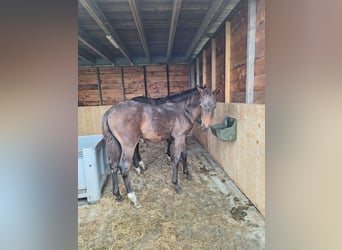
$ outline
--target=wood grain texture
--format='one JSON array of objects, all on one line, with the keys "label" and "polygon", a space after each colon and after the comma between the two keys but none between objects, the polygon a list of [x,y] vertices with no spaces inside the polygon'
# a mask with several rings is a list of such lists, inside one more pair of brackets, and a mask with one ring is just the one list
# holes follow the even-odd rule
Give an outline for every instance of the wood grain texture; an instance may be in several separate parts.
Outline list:
[{"label": "wood grain texture", "polygon": [[237,119],[237,140],[232,142],[225,142],[216,137],[209,131],[204,133],[197,124],[193,127],[192,133],[198,140],[208,151],[230,177],[247,196],[259,210],[265,216],[265,105],[233,103],[218,103],[213,117],[212,124],[221,123],[224,117],[229,116]]}]

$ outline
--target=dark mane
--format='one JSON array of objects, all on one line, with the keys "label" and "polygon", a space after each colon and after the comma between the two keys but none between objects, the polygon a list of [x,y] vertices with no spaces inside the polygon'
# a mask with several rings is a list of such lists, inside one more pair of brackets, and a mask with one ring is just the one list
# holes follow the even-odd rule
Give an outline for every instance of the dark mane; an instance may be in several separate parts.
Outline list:
[{"label": "dark mane", "polygon": [[193,93],[197,92],[197,88],[192,88],[194,89],[190,89],[177,94],[172,95],[164,97],[154,98],[149,98],[144,96],[140,96],[132,98],[132,100],[140,102],[149,104],[156,105],[162,104],[168,102],[180,102],[184,100],[190,95]]}]

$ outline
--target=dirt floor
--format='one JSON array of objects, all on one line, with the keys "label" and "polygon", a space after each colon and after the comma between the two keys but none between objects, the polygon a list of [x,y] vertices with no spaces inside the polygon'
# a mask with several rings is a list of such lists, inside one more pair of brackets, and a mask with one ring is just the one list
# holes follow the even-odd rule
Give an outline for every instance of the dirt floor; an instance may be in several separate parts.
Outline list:
[{"label": "dirt floor", "polygon": [[120,192],[126,199],[122,202],[117,202],[112,195],[111,177],[109,178],[103,192],[102,198],[95,204],[88,204],[80,199],[78,210],[78,249],[197,249],[246,249],[250,250],[265,249],[265,225],[264,218],[239,190],[205,150],[192,136],[187,137],[188,163],[193,179],[188,181],[179,169],[179,180],[183,193],[177,194],[171,181],[172,173],[172,163],[166,159],[166,142],[155,143],[149,142],[141,143],[140,150],[147,170],[139,176],[131,167],[131,177],[135,192],[142,205],[140,209],[133,208],[133,204],[128,200],[121,176],[119,176]]}]

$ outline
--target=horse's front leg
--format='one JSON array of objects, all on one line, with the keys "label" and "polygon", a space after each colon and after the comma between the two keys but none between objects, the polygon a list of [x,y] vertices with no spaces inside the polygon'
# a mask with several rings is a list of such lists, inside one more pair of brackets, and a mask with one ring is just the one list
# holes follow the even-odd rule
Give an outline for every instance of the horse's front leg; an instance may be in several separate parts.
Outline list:
[{"label": "horse's front leg", "polygon": [[178,168],[179,162],[181,155],[181,153],[185,147],[185,136],[179,136],[181,137],[176,137],[174,141],[174,158],[173,171],[172,182],[175,186],[176,193],[180,194],[182,192],[180,187],[178,183]]},{"label": "horse's front leg", "polygon": [[183,173],[185,174],[187,179],[190,180],[192,179],[192,176],[191,176],[187,166],[187,151],[185,150],[181,152],[181,157],[183,165]]}]

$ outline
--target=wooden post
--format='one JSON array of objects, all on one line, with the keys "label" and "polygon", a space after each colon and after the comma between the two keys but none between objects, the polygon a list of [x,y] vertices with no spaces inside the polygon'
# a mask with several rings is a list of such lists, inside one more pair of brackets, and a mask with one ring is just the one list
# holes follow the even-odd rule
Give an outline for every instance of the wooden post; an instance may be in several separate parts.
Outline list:
[{"label": "wooden post", "polygon": [[227,103],[231,102],[231,97],[230,92],[231,88],[230,79],[231,72],[230,67],[231,69],[230,57],[231,53],[230,48],[230,31],[231,27],[230,22],[227,21],[225,25],[225,103]]},{"label": "wooden post", "polygon": [[167,93],[168,97],[170,94],[170,90],[169,75],[169,67],[167,63],[166,67],[167,75]]},{"label": "wooden post", "polygon": [[190,65],[190,82],[191,80],[190,88],[194,88],[195,86],[195,65],[193,60]]},{"label": "wooden post", "polygon": [[196,60],[196,86],[200,86],[200,67],[199,58],[197,55]]},{"label": "wooden post", "polygon": [[102,106],[103,105],[102,96],[101,81],[100,76],[99,67],[96,67],[97,80],[98,84],[99,100],[99,104]]},{"label": "wooden post", "polygon": [[145,93],[145,97],[148,97],[147,86],[146,71],[146,66],[143,66],[144,80],[144,85]]},{"label": "wooden post", "polygon": [[216,89],[216,39],[212,38],[211,41],[211,49],[212,47],[211,56],[211,88],[212,90]]},{"label": "wooden post", "polygon": [[206,50],[204,49],[202,53],[203,66],[202,64],[203,69],[202,72],[203,72],[202,77],[202,86],[206,85],[206,77],[207,73],[206,66]]},{"label": "wooden post", "polygon": [[248,104],[252,104],[254,100],[254,74],[255,52],[255,44],[256,22],[256,0],[248,0],[248,20],[247,41],[247,52],[246,73],[246,103]]},{"label": "wooden post", "polygon": [[121,83],[122,91],[122,99],[124,102],[125,98],[125,92],[124,81],[124,77],[123,66],[120,66]]}]

